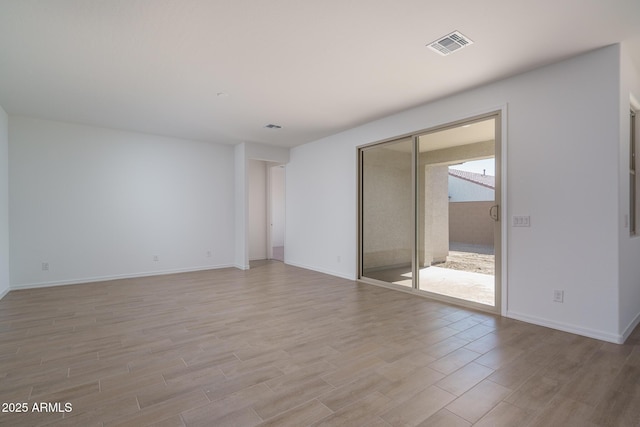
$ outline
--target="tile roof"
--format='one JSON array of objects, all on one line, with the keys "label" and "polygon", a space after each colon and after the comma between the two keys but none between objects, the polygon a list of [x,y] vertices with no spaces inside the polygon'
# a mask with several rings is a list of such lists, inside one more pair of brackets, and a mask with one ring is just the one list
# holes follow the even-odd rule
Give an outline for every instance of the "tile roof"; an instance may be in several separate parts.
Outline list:
[{"label": "tile roof", "polygon": [[491,189],[495,189],[495,177],[493,176],[477,173],[449,168],[449,175],[455,177],[486,187]]}]

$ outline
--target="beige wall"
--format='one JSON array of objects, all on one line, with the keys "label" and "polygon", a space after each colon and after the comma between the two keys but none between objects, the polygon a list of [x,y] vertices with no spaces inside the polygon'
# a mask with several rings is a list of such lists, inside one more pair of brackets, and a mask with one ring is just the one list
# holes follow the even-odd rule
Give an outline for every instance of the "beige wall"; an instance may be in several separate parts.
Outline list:
[{"label": "beige wall", "polygon": [[411,153],[381,147],[368,150],[364,153],[363,210],[363,266],[364,270],[411,264],[412,240],[412,210]]},{"label": "beige wall", "polygon": [[494,222],[489,215],[489,208],[496,203],[492,201],[480,201],[476,202],[453,202],[449,203],[449,238],[451,242],[485,245],[493,245]]}]

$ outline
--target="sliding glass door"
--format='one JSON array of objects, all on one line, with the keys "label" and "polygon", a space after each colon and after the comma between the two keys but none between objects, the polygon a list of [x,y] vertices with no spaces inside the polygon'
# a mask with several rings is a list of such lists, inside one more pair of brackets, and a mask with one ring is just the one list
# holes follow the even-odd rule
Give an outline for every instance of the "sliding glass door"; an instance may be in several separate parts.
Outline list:
[{"label": "sliding glass door", "polygon": [[359,148],[360,192],[359,196],[360,236],[359,277],[364,280],[427,294],[443,299],[463,301],[467,305],[477,306],[490,310],[497,310],[499,303],[499,272],[497,268],[500,251],[500,239],[499,114],[494,114],[386,142]]},{"label": "sliding glass door", "polygon": [[417,289],[430,293],[493,307],[496,306],[496,276],[495,272],[496,232],[499,228],[498,218],[492,215],[498,211],[499,194],[496,190],[496,118],[491,117],[436,131],[422,134],[417,137],[417,184],[418,214],[416,224],[418,235],[418,271],[416,275]]},{"label": "sliding glass door", "polygon": [[413,178],[413,137],[398,140],[366,148],[361,151],[361,201],[363,214],[361,224],[361,262],[362,276],[372,279],[404,286],[412,287],[413,231],[413,216],[414,202],[411,192]]}]

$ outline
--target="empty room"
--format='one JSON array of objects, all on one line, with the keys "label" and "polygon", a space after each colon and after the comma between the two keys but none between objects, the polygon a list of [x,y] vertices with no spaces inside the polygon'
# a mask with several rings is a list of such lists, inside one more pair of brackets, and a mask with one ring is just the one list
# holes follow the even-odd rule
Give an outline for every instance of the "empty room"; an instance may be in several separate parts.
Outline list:
[{"label": "empty room", "polygon": [[640,178],[636,172],[640,102],[640,1],[535,1],[481,0],[450,4],[428,0],[326,2],[172,0],[0,0],[0,426],[639,426],[640,418]]}]

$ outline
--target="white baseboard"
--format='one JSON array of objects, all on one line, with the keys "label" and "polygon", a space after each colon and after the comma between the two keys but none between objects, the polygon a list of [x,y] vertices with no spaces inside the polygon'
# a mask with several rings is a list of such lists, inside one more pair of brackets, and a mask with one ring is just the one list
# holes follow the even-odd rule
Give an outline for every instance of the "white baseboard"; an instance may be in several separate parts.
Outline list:
[{"label": "white baseboard", "polygon": [[612,334],[607,332],[585,328],[578,326],[554,321],[511,311],[508,311],[506,317],[546,327],[587,337],[618,344],[623,344],[625,338],[619,334]]},{"label": "white baseboard", "polygon": [[80,284],[115,280],[164,275],[218,269],[233,267],[233,265],[222,265],[195,267],[157,271],[128,274],[113,275],[66,280],[34,283],[12,285],[11,290],[29,289],[38,288]]},{"label": "white baseboard", "polygon": [[0,300],[10,292],[11,288],[5,290],[1,292],[0,293]]},{"label": "white baseboard", "polygon": [[342,278],[348,280],[356,280],[356,278],[351,276],[336,272],[315,267],[297,263],[285,260],[285,264],[309,270],[314,271],[325,274]]},{"label": "white baseboard", "polygon": [[640,314],[639,312],[636,316],[625,329],[622,334],[622,339],[624,343],[629,337],[633,331],[640,323]]}]

